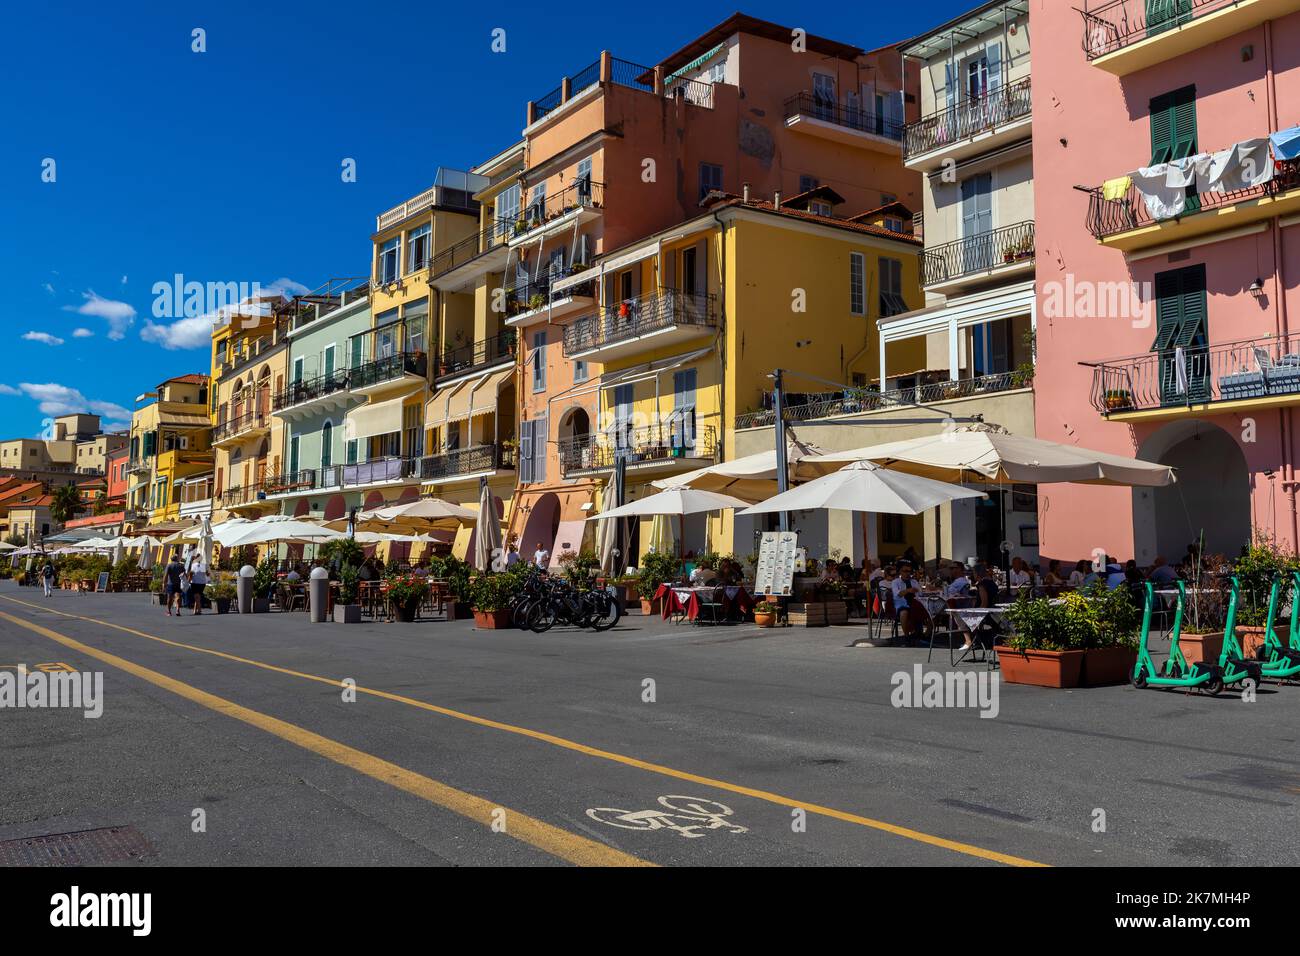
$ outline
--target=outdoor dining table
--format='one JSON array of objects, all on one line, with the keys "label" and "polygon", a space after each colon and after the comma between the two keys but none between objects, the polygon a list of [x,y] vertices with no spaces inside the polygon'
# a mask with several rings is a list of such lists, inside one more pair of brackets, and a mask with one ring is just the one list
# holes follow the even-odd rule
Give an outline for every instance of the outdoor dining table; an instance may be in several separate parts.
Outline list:
[{"label": "outdoor dining table", "polygon": [[[1006,614],[1013,605],[1008,603],[985,607],[952,608],[946,609],[951,620],[958,621],[973,634],[986,622],[995,628],[996,632],[1000,634],[1010,633],[1012,629]],[[995,641],[989,652],[990,656],[986,659],[990,669],[997,669],[999,664]],[[972,655],[979,643],[975,643],[958,657],[955,663],[959,664]],[[979,658],[972,658],[974,662],[979,662]]]},{"label": "outdoor dining table", "polygon": [[675,614],[693,622],[698,618],[704,600],[711,601],[717,592],[721,591],[721,599],[725,612],[729,615],[737,611],[743,616],[753,609],[755,602],[744,586],[694,587],[661,584],[654,596],[661,601],[661,616],[665,621]]}]

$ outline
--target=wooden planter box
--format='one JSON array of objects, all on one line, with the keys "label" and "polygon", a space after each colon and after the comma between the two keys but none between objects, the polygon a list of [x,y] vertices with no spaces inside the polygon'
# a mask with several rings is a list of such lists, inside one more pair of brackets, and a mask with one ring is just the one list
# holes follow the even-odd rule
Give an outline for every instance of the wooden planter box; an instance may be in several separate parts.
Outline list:
[{"label": "wooden planter box", "polygon": [[849,623],[848,610],[848,606],[843,600],[835,600],[826,602],[825,607],[826,621],[828,625],[846,625]]},{"label": "wooden planter box", "polygon": [[488,611],[474,609],[473,614],[477,629],[505,629],[511,627],[511,613],[509,609],[500,609]]},{"label": "wooden planter box", "polygon": [[1137,656],[1137,650],[1125,647],[1104,647],[1085,650],[1080,677],[1079,686],[1089,687],[1129,683],[1133,673]]},{"label": "wooden planter box", "polygon": [[361,623],[361,605],[357,604],[343,605],[345,604],[336,604],[333,608],[333,619],[335,623],[352,624],[357,624]]},{"label": "wooden planter box", "polygon": [[1217,664],[1221,654],[1223,645],[1223,631],[1215,631],[1206,633],[1189,633],[1185,632],[1180,635],[1180,647],[1183,654],[1188,663],[1203,662]]},{"label": "wooden planter box", "polygon": [[1003,679],[1007,682],[1057,688],[1072,688],[1078,686],[1085,652],[1081,650],[1055,651],[1041,650],[1018,650],[1004,646],[996,646],[996,651],[998,655]]},{"label": "wooden planter box", "polygon": [[792,626],[823,627],[828,625],[827,605],[823,603],[790,603],[788,610],[788,621]]}]

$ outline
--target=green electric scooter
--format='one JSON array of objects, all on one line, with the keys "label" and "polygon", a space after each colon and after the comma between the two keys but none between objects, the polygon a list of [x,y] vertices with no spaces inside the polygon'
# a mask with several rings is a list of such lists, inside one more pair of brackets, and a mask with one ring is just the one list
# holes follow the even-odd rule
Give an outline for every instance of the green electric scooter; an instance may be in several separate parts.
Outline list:
[{"label": "green electric scooter", "polygon": [[1140,689],[1151,687],[1171,687],[1198,688],[1216,696],[1224,687],[1223,674],[1219,666],[1202,662],[1188,663],[1182,653],[1179,642],[1182,626],[1185,601],[1185,582],[1177,581],[1177,595],[1169,656],[1161,670],[1157,670],[1150,655],[1148,644],[1152,614],[1155,598],[1153,585],[1149,582],[1145,584],[1145,599],[1141,635],[1132,681],[1133,685]]},{"label": "green electric scooter", "polygon": [[1236,636],[1235,621],[1240,587],[1238,578],[1234,575],[1231,579],[1231,593],[1224,634],[1222,649],[1218,663],[1225,686],[1241,682],[1249,678],[1257,688],[1262,677],[1262,668],[1259,662],[1246,659]]},{"label": "green electric scooter", "polygon": [[1264,636],[1264,643],[1257,649],[1255,659],[1260,665],[1263,678],[1285,682],[1300,674],[1300,572],[1293,572],[1294,586],[1292,611],[1289,632],[1289,646],[1284,646],[1274,632],[1274,622],[1280,587],[1280,579],[1274,578],[1271,590],[1268,616]]}]

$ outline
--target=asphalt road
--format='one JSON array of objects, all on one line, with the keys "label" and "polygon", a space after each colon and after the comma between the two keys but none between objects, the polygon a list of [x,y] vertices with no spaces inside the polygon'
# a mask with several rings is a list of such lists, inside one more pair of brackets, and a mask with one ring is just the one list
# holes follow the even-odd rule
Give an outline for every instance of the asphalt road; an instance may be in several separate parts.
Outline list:
[{"label": "asphalt road", "polygon": [[147,844],[147,864],[553,865],[647,863],[665,865],[1211,865],[1300,863],[1293,822],[1300,793],[1300,687],[1263,687],[1256,701],[1119,687],[1066,691],[1000,684],[997,716],[987,720],[974,708],[895,708],[891,678],[925,659],[924,650],[849,647],[858,630],[678,626],[632,616],[611,633],[477,631],[471,622],[312,626],[304,613],[169,619],[142,595],[54,595],[0,581],[0,666],[56,664],[104,674],[104,711],[97,720],[70,709],[0,709],[0,842],[110,827],[134,828]]}]

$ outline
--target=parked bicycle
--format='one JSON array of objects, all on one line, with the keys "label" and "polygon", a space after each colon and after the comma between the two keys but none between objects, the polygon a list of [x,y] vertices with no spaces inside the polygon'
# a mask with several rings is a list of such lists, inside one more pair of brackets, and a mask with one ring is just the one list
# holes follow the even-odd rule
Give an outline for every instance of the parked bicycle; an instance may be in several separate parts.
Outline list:
[{"label": "parked bicycle", "polygon": [[539,572],[531,572],[525,582],[523,588],[511,607],[512,622],[518,627],[542,634],[558,623],[592,629],[601,633],[614,627],[621,617],[621,608],[612,595],[605,589],[575,587],[566,580],[544,576]]}]

